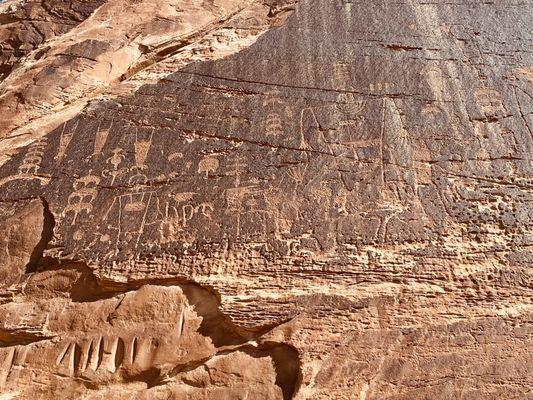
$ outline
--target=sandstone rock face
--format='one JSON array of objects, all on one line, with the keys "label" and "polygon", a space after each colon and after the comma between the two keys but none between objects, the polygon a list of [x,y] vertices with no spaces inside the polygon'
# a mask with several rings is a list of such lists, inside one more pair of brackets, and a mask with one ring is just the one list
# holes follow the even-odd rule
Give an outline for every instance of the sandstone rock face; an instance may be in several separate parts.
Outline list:
[{"label": "sandstone rock face", "polygon": [[321,0],[127,1],[75,2],[10,0],[1,6],[0,108],[4,122],[0,128],[0,389],[1,399],[396,399],[527,399],[533,397],[533,309],[532,305],[533,219],[533,5],[530,1],[457,2]]}]

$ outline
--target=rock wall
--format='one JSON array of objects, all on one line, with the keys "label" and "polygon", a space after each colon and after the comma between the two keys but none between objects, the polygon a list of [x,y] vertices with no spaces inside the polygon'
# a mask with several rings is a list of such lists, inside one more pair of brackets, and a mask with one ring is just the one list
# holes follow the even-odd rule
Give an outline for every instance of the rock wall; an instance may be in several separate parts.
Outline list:
[{"label": "rock wall", "polygon": [[[68,14],[63,3],[6,2],[0,15],[0,37],[8,37],[12,47],[2,47],[0,97],[5,122],[0,128],[0,225],[4,234],[0,239],[0,392],[10,399],[104,398],[131,399],[525,399],[533,395],[532,263],[533,259],[533,120],[532,3],[528,1],[401,2],[340,0],[172,1],[109,2],[70,4]],[[33,8],[53,14],[50,24],[64,24],[40,41],[15,35],[32,25]]]}]

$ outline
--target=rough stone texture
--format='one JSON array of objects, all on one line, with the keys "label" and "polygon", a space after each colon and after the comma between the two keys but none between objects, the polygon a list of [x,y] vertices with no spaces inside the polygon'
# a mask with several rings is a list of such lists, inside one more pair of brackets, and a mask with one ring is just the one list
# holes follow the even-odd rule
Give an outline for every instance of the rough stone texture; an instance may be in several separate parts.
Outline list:
[{"label": "rough stone texture", "polygon": [[68,33],[34,46],[35,50],[0,84],[0,104],[7,121],[0,129],[0,224],[5,235],[0,240],[0,390],[6,398],[161,399],[533,399],[532,249],[533,241],[533,70],[532,3],[528,1],[406,2],[338,0],[122,2],[109,0]]},{"label": "rough stone texture", "polygon": [[[0,49],[0,81],[6,78],[20,62],[21,58],[56,36],[64,34],[85,19],[104,2],[100,1],[66,1],[46,0],[44,1],[29,1],[21,3],[9,1],[3,5],[3,12],[1,16],[0,37],[1,42]],[[45,54],[48,48],[43,46],[38,53],[39,58]]]}]

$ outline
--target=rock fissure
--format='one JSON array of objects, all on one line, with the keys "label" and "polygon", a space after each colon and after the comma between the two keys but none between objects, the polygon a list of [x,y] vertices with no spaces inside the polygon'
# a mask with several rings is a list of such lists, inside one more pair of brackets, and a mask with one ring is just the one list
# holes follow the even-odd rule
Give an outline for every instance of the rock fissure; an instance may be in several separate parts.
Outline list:
[{"label": "rock fissure", "polygon": [[40,262],[41,262],[44,252],[51,241],[52,241],[54,233],[55,221],[54,215],[50,211],[48,202],[43,198],[41,196],[40,200],[42,204],[43,214],[43,226],[41,234],[41,238],[31,253],[29,261],[26,265],[26,273],[36,272]]}]

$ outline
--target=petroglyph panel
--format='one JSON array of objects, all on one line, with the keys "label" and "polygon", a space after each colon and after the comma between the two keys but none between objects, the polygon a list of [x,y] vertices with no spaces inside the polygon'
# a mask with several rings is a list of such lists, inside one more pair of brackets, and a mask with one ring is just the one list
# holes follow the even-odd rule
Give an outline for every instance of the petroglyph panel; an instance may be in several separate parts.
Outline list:
[{"label": "petroglyph panel", "polygon": [[[5,200],[37,194],[47,198],[57,218],[57,231],[61,239],[62,254],[79,256],[105,270],[158,254],[187,264],[189,257],[205,257],[234,250],[265,258],[319,255],[337,259],[343,254],[365,246],[416,245],[409,258],[436,245],[446,249],[465,239],[467,243],[490,242],[504,234],[517,243],[528,243],[531,227],[531,160],[532,138],[524,108],[526,87],[500,83],[487,66],[471,65],[443,58],[425,62],[414,55],[434,53],[424,48],[439,39],[446,54],[472,56],[458,38],[468,34],[451,28],[425,40],[418,36],[430,24],[420,6],[394,5],[387,9],[382,2],[366,8],[357,3],[320,5],[338,23],[338,36],[330,48],[313,47],[323,31],[305,32],[302,23],[315,23],[311,2],[303,2],[287,24],[267,34],[246,51],[215,62],[194,63],[168,76],[164,82],[143,85],[134,94],[97,103],[24,150],[2,168]],[[393,41],[394,34],[378,46],[372,32],[355,28],[367,16],[382,22],[394,15],[406,16],[396,27],[410,33],[402,43]],[[295,30],[303,34],[286,46],[271,47]],[[459,6],[441,21],[463,19]],[[36,180],[40,186],[14,186],[13,180]],[[356,42],[347,32],[361,32],[362,38]],[[442,243],[442,232],[450,232],[450,239]],[[498,57],[491,61],[505,70]]]},{"label": "petroglyph panel", "polygon": [[[252,2],[188,35],[146,40],[140,29],[120,35],[134,40],[131,49],[141,60],[117,78],[112,91],[87,100],[86,106],[7,157],[0,167],[0,224],[10,239],[0,239],[0,277],[6,277],[0,297],[0,338],[2,357],[0,384],[11,389],[31,381],[42,368],[42,390],[67,382],[75,393],[92,387],[91,395],[111,398],[113,393],[143,393],[144,398],[187,398],[380,399],[524,399],[531,393],[531,275],[533,235],[533,113],[531,5],[525,1],[471,2],[281,0]],[[220,5],[186,1],[179,5],[179,16],[190,8],[213,12]],[[175,6],[159,6],[167,24],[174,23]],[[193,294],[180,295],[192,281],[204,288]],[[96,58],[84,61],[107,70],[109,66]],[[80,264],[92,272],[77,279]],[[225,320],[222,331],[212,329]],[[22,243],[16,253],[12,241]],[[237,374],[234,365],[246,366]]]}]

